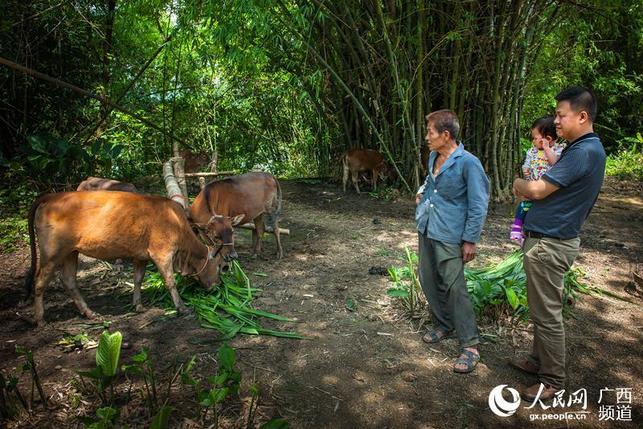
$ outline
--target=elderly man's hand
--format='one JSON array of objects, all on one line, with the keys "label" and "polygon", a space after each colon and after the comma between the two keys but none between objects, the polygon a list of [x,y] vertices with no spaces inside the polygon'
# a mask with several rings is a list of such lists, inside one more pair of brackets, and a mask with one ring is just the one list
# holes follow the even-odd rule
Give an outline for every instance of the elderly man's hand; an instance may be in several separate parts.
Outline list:
[{"label": "elderly man's hand", "polygon": [[420,203],[423,195],[422,193],[417,193],[419,194],[416,194],[415,202],[417,206]]},{"label": "elderly man's hand", "polygon": [[462,246],[462,251],[463,263],[467,263],[471,261],[475,258],[476,250],[476,243],[464,242]]}]

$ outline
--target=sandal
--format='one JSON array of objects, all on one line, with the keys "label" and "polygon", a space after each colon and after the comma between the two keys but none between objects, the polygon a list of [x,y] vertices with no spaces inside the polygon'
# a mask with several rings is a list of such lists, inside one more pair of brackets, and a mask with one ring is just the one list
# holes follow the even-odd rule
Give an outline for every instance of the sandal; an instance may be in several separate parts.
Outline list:
[{"label": "sandal", "polygon": [[524,358],[514,358],[510,360],[509,359],[508,364],[512,367],[527,373],[537,375],[539,372],[540,368],[539,366]]},{"label": "sandal", "polygon": [[422,337],[423,341],[430,344],[439,342],[442,340],[451,336],[452,331],[445,331],[436,329],[428,332]]},{"label": "sandal", "polygon": [[[468,373],[472,372],[480,359],[479,353],[475,353],[469,350],[463,349],[461,354],[456,361],[454,365],[453,371],[457,373]],[[457,365],[466,365],[466,368],[464,369],[457,368]]]}]

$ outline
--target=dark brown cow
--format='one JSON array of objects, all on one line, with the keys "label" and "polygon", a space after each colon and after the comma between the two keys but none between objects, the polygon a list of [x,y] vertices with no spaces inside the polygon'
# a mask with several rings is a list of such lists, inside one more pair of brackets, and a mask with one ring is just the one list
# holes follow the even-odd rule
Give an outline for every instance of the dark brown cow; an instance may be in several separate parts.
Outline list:
[{"label": "dark brown cow", "polygon": [[[27,291],[35,293],[34,305],[35,321],[40,327],[44,322],[43,292],[57,268],[62,265],[63,282],[81,313],[90,318],[95,314],[88,308],[76,285],[76,275],[79,253],[99,259],[131,258],[134,264],[134,286],[133,305],[141,311],[140,289],[147,261],[153,261],[164,279],[175,306],[179,312],[187,311],[176,290],[173,273],[175,269],[185,274],[196,274],[203,286],[207,288],[219,282],[218,270],[221,260],[221,246],[217,249],[207,247],[194,234],[184,212],[179,205],[166,198],[115,191],[96,191],[92,192],[68,192],[44,195],[35,201],[29,214],[29,230],[31,250],[31,268],[26,280]],[[40,261],[38,265],[35,238],[37,233]]]},{"label": "dark brown cow", "polygon": [[[216,215],[231,218],[233,225],[254,221],[255,227],[253,234],[253,250],[255,254],[261,251],[261,242],[265,227],[263,216],[266,215],[269,226],[274,228],[279,258],[283,257],[283,252],[280,240],[278,222],[281,211],[281,202],[282,198],[280,185],[276,178],[269,173],[253,172],[227,178],[209,183],[197,196],[190,208],[190,219],[197,224],[207,223],[211,217]],[[210,234],[220,238],[219,232],[210,227]]]},{"label": "dark brown cow", "polygon": [[95,177],[88,177],[87,179],[80,183],[76,190],[79,191],[95,191],[99,190],[112,191],[118,191],[131,192],[136,193],[137,191],[136,187],[132,184],[111,179],[107,179]]},{"label": "dark brown cow", "polygon": [[204,169],[210,169],[213,161],[211,156],[205,153],[201,152],[197,153],[186,151],[181,151],[180,155],[184,160],[185,164],[184,165],[185,172],[193,172],[200,171]]},{"label": "dark brown cow", "polygon": [[375,150],[367,149],[351,149],[344,154],[342,158],[343,170],[343,189],[345,193],[349,172],[350,172],[353,183],[357,192],[360,193],[358,182],[359,172],[370,171],[372,174],[371,182],[373,190],[376,190],[378,177],[383,180],[388,169],[388,165],[381,153]]}]

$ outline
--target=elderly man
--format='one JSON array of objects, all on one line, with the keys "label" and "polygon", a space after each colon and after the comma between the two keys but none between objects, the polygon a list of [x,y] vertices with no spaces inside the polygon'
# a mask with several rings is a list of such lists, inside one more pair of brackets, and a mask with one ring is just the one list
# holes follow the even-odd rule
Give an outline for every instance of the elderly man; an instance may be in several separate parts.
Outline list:
[{"label": "elderly man", "polygon": [[513,186],[514,195],[532,200],[533,204],[526,216],[524,226],[526,240],[523,245],[525,271],[527,275],[527,290],[531,316],[534,326],[533,352],[525,358],[512,360],[511,365],[528,373],[537,375],[540,382],[523,390],[522,395],[525,400],[532,401],[538,398],[545,400],[552,398],[565,384],[565,337],[562,312],[563,308],[563,278],[578,254],[580,242],[579,235],[582,226],[598,196],[604,177],[606,155],[599,138],[592,130],[597,111],[597,105],[594,97],[586,88],[572,87],[561,92],[556,96],[557,104],[555,118],[557,134],[569,142],[555,165],[537,181],[515,180]]},{"label": "elderly man", "polygon": [[475,258],[476,244],[479,240],[486,215],[489,197],[489,182],[479,160],[456,141],[460,127],[456,114],[449,110],[440,110],[429,114],[426,119],[428,130],[426,140],[431,151],[428,162],[428,174],[416,197],[416,221],[419,239],[419,280],[430,306],[434,327],[422,338],[426,342],[435,344],[455,331],[463,351],[453,366],[456,373],[472,372],[480,358],[477,348],[479,341],[475,315],[464,277],[464,264]]}]

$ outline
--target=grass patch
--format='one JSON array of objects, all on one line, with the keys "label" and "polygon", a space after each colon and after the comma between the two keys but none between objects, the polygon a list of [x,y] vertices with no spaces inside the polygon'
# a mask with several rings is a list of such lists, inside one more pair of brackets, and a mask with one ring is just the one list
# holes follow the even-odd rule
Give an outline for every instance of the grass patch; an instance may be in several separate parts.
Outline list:
[{"label": "grass patch", "polygon": [[396,188],[391,186],[380,186],[378,189],[370,191],[368,194],[373,198],[377,199],[390,201],[394,201],[400,197],[401,195],[400,191]]},{"label": "grass patch", "polygon": [[[300,339],[305,338],[296,332],[275,330],[264,328],[260,323],[260,319],[266,319],[284,322],[294,322],[294,320],[278,315],[262,311],[253,307],[252,303],[255,296],[260,289],[252,287],[249,279],[236,260],[232,265],[230,271],[221,275],[221,284],[208,291],[202,288],[195,279],[175,275],[177,288],[181,297],[190,308],[195,312],[203,327],[216,330],[222,335],[222,340],[230,339],[239,334],[256,335],[266,335],[285,338]],[[151,305],[161,304],[168,308],[173,308],[172,300],[159,273],[155,271],[146,278],[144,292]]]},{"label": "grass patch", "polygon": [[[0,190],[0,252],[5,253],[9,253],[15,251],[20,243],[28,243],[28,222],[27,218],[29,209],[31,205],[37,196],[37,192],[33,190],[27,185],[15,186],[10,185],[5,188]],[[0,177],[0,179],[8,179],[5,177]]]},{"label": "grass patch", "polygon": [[643,180],[643,136],[638,132],[636,137],[626,137],[621,144],[621,148],[615,153],[608,156],[606,162],[606,175],[613,176],[623,179],[635,180],[639,181]]},{"label": "grass patch", "polygon": [[28,235],[28,222],[26,218],[17,215],[13,216],[0,218],[0,252],[5,253],[9,253],[15,251],[19,243],[23,242],[27,244],[29,240]]}]

